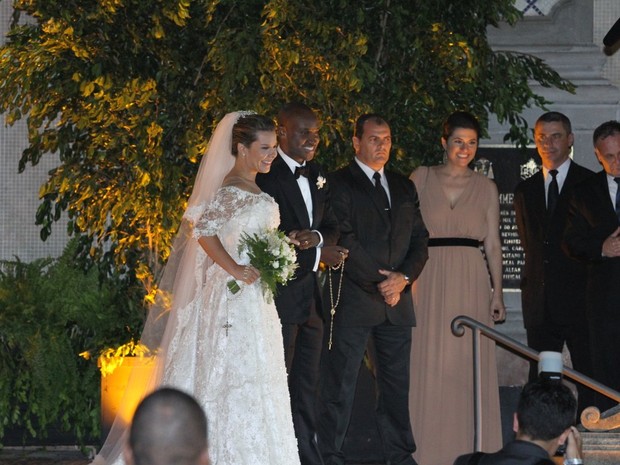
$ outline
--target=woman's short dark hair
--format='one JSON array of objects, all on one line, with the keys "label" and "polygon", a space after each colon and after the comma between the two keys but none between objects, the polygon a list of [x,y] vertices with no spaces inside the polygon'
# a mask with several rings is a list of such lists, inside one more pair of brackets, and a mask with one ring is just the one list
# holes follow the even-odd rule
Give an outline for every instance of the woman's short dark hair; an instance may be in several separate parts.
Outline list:
[{"label": "woman's short dark hair", "polygon": [[447,140],[457,128],[471,129],[475,131],[478,139],[480,138],[481,128],[479,123],[476,117],[470,113],[465,111],[455,111],[444,121],[443,125],[442,138]]},{"label": "woman's short dark hair", "polygon": [[232,134],[232,144],[231,153],[236,157],[238,153],[237,147],[239,143],[243,144],[245,147],[249,147],[258,137],[257,133],[265,131],[275,131],[275,124],[273,120],[264,115],[250,114],[239,118],[237,122],[233,127]]}]

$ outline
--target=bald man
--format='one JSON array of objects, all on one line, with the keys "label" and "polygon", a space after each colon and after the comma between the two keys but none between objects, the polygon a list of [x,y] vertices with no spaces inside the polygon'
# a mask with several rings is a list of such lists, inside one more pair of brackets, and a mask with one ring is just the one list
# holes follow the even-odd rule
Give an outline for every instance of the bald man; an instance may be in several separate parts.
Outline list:
[{"label": "bald man", "polygon": [[124,458],[127,465],[209,465],[208,451],[207,420],[204,411],[192,396],[173,388],[160,388],[144,398],[136,410],[129,432],[129,438],[124,451]]}]

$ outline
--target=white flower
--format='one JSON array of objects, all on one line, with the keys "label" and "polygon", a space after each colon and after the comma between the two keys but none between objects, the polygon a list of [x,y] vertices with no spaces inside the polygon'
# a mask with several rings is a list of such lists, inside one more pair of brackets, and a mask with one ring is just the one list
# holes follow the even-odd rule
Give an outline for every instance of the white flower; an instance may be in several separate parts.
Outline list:
[{"label": "white flower", "polygon": [[[240,255],[244,254],[250,258],[250,264],[259,270],[261,277],[261,284],[265,296],[268,300],[274,296],[277,284],[284,284],[294,277],[294,272],[297,267],[295,249],[283,232],[276,229],[271,229],[250,235],[243,233],[238,246],[238,251]],[[233,280],[226,284],[233,294],[240,291],[240,286]]]},{"label": "white flower", "polygon": [[322,189],[326,182],[326,180],[323,176],[319,175],[317,179],[316,184],[318,189]]}]

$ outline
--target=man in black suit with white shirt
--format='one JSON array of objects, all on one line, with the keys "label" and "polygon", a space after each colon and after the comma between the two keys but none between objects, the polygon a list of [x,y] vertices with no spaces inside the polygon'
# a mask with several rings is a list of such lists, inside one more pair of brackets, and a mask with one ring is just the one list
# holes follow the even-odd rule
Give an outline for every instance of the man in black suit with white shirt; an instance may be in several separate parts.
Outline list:
[{"label": "man in black suit with white shirt", "polygon": [[402,175],[385,170],[391,147],[391,132],[388,123],[377,115],[365,114],[357,120],[353,142],[356,156],[349,165],[330,175],[332,205],[339,222],[340,234],[339,244],[349,250],[349,257],[345,262],[341,289],[339,284],[341,269],[332,273],[333,286],[325,285],[325,300],[330,304],[332,297],[339,302],[335,309],[333,333],[325,332],[325,343],[321,360],[321,376],[319,392],[319,446],[325,465],[344,465],[345,459],[342,448],[350,420],[357,378],[368,341],[372,339],[375,350],[375,368],[377,391],[377,420],[387,463],[394,465],[412,465],[416,463],[412,456],[415,446],[410,424],[408,403],[411,327],[416,325],[411,293],[411,284],[419,275],[427,259],[428,234],[421,215],[417,193],[412,182]]},{"label": "man in black suit with white shirt", "polygon": [[[604,169],[576,186],[569,201],[568,222],[564,237],[566,247],[571,256],[585,262],[588,266],[586,306],[593,364],[593,378],[615,390],[620,390],[620,368],[618,364],[620,355],[620,264],[620,121],[608,121],[595,129],[593,136],[595,155]],[[596,403],[602,411],[618,404],[606,398]]]},{"label": "man in black suit with white shirt", "polygon": [[[569,158],[574,139],[570,119],[560,112],[547,112],[539,117],[534,128],[534,140],[542,162],[542,169],[517,185],[515,192],[514,203],[518,231],[525,257],[521,283],[522,310],[528,345],[535,350],[562,352],[565,342],[569,350],[573,368],[589,377],[592,373],[589,338],[586,329],[586,282],[587,270],[585,264],[568,256],[562,249],[562,239],[567,220],[568,198],[571,190],[576,184],[592,175],[592,171],[579,165]],[[593,402],[591,390],[579,386],[579,413]],[[531,363],[530,368],[530,381],[538,376],[536,363]]]},{"label": "man in black suit with white shirt", "polygon": [[338,237],[338,225],[329,203],[329,186],[325,174],[319,164],[313,160],[319,143],[319,122],[314,112],[303,103],[286,103],[280,110],[277,118],[278,156],[273,162],[269,173],[257,174],[256,184],[277,201],[280,212],[280,229],[299,243],[296,249],[299,266],[292,281],[279,287],[275,302],[282,325],[285,354],[293,418],[302,465],[317,465],[321,464],[314,437],[316,432],[316,401],[323,328],[320,296],[316,273],[320,260],[329,265],[336,265],[347,256],[345,247],[335,245]]}]

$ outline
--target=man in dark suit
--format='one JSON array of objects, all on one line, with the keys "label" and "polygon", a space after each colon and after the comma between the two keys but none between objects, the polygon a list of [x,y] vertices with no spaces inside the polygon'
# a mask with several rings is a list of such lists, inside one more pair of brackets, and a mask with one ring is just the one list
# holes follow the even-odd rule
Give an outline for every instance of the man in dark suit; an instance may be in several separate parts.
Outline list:
[{"label": "man in dark suit", "polygon": [[[590,336],[594,378],[615,390],[620,390],[620,367],[618,363],[620,356],[620,267],[620,187],[620,121],[607,121],[594,130],[593,139],[596,157],[604,169],[576,186],[569,201],[568,225],[564,237],[567,250],[574,258],[582,260],[588,264],[586,307]],[[608,398],[596,405],[604,410],[617,404]]]},{"label": "man in dark suit", "polygon": [[329,203],[329,185],[321,168],[313,159],[319,142],[319,122],[313,111],[306,105],[299,103],[290,103],[283,106],[278,113],[278,156],[273,162],[269,173],[257,175],[256,182],[259,187],[274,198],[279,206],[281,223],[279,228],[298,242],[297,253],[298,268],[294,279],[285,286],[279,287],[275,302],[282,325],[285,354],[294,423],[302,465],[317,465],[321,462],[314,438],[316,431],[316,401],[323,327],[321,318],[320,299],[316,273],[320,260],[329,265],[335,265],[346,257],[346,249],[335,245],[338,237],[338,224]]},{"label": "man in dark suit", "polygon": [[573,426],[576,418],[576,401],[570,389],[561,382],[544,380],[534,380],[524,386],[513,421],[513,427],[516,433],[516,439],[505,445],[500,451],[493,453],[478,453],[464,455],[457,458],[453,465],[551,465],[555,463],[552,459],[558,449],[565,444],[564,461],[565,465],[578,465],[583,464],[582,442],[578,430]]},{"label": "man in dark suit", "polygon": [[[549,112],[540,116],[534,127],[534,140],[542,161],[542,169],[518,185],[515,192],[514,203],[518,230],[525,257],[521,286],[522,309],[528,345],[535,350],[562,352],[565,342],[570,352],[573,369],[591,377],[591,361],[585,311],[586,278],[587,272],[585,264],[567,256],[562,249],[562,238],[566,223],[569,193],[573,186],[594,173],[569,159],[574,140],[570,121],[563,113]],[[593,403],[592,391],[584,387],[579,387],[579,412]],[[537,365],[533,362],[530,366],[530,380],[537,378]]]},{"label": "man in dark suit", "polygon": [[349,249],[349,257],[344,263],[344,274],[340,288],[340,269],[332,274],[332,286],[325,285],[326,308],[335,306],[334,325],[329,349],[327,330],[321,363],[321,378],[319,392],[319,445],[325,465],[344,465],[345,459],[342,448],[351,416],[357,378],[368,340],[372,339],[376,355],[374,360],[377,389],[377,420],[387,463],[394,465],[416,464],[411,455],[415,449],[409,418],[408,400],[411,327],[416,325],[411,295],[411,284],[419,275],[428,257],[427,251],[428,235],[420,213],[417,193],[411,181],[401,175],[384,170],[391,149],[391,134],[389,125],[377,115],[363,115],[357,120],[353,142],[356,155],[352,163],[330,175],[332,203],[341,228],[339,244]]}]

